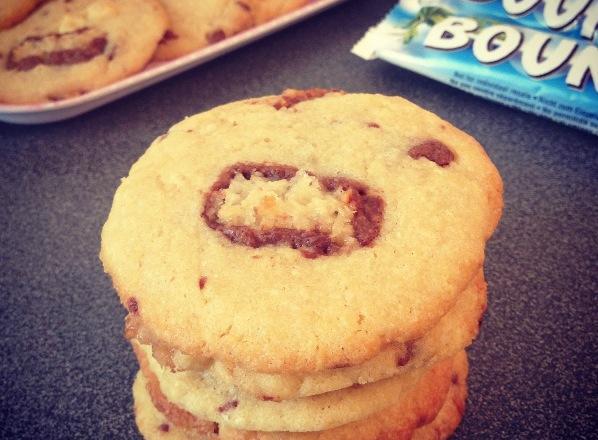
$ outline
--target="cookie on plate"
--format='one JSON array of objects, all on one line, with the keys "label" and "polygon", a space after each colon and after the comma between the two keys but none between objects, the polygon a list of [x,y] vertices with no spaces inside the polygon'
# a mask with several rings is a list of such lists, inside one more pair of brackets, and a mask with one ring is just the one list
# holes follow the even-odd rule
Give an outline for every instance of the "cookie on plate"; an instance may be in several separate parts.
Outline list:
[{"label": "cookie on plate", "polygon": [[14,27],[0,33],[0,102],[15,104],[40,102],[58,100],[87,92],[123,78],[142,69],[150,59],[167,26],[167,15],[158,0],[53,0],[41,6],[26,20]]},{"label": "cookie on plate", "polygon": [[154,60],[161,61],[173,59],[222,40],[252,26],[253,19],[247,5],[241,1],[213,0],[160,0],[168,13],[170,25],[168,29],[163,36],[154,56]]},{"label": "cookie on plate", "polygon": [[42,0],[2,0],[0,3],[0,30],[13,26],[23,20]]},{"label": "cookie on plate", "polygon": [[257,26],[258,25],[267,22],[273,19],[293,11],[311,2],[308,0],[243,0],[250,7],[252,15]]}]

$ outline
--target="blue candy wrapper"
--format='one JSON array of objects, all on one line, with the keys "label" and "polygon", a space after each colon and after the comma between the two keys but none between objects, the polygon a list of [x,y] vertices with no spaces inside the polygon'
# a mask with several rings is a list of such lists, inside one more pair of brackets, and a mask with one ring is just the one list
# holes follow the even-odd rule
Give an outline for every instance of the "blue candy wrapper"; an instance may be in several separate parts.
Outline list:
[{"label": "blue candy wrapper", "polygon": [[469,92],[522,110],[544,116],[598,134],[598,7],[598,0],[401,0],[380,24],[370,30],[353,48],[353,53],[365,59],[379,58]]}]

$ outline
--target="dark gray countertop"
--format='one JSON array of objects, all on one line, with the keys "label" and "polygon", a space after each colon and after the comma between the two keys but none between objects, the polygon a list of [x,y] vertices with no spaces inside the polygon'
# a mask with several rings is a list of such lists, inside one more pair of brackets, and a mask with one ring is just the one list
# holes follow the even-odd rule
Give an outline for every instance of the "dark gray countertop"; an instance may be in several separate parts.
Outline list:
[{"label": "dark gray countertop", "polygon": [[394,4],[390,1],[352,1],[196,69],[70,121],[40,126],[13,126],[0,124],[0,295],[0,438],[136,438],[129,390],[137,366],[122,334],[124,312],[98,262],[99,234],[119,180],[154,138],[185,116],[240,98],[276,93],[285,88],[329,87],[401,95],[436,113],[476,137],[485,147],[504,177],[506,203],[503,220],[488,247],[486,268],[490,292],[489,307],[480,336],[469,351],[471,358],[470,395],[467,414],[455,437],[460,439],[565,438],[597,438],[598,390],[597,349],[598,137],[483,100],[382,62],[366,62],[350,54],[351,45]]}]

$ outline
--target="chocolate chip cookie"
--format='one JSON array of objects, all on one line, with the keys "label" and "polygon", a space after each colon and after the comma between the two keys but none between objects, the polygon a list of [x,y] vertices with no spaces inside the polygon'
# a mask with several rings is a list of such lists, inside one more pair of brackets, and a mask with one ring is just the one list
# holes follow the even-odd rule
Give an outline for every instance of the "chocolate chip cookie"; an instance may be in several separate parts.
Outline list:
[{"label": "chocolate chip cookie", "polygon": [[13,28],[0,33],[0,93],[0,102],[14,104],[33,103],[63,99],[93,90],[123,78],[142,69],[151,57],[166,29],[167,19],[164,9],[157,0],[56,0],[45,3],[27,19]]},{"label": "chocolate chip cookie", "polygon": [[252,26],[254,22],[251,12],[245,3],[241,1],[219,0],[160,0],[169,15],[169,28],[164,34],[154,56],[155,60],[160,61],[173,59],[222,40]]},{"label": "chocolate chip cookie", "polygon": [[485,244],[498,224],[502,208],[502,180],[480,144],[442,119],[400,98],[365,94],[346,94],[339,90],[309,89],[231,103],[185,119],[156,140],[133,166],[117,191],[103,232],[100,257],[128,313],[125,328],[142,370],[134,388],[138,424],[145,438],[161,438],[166,432],[190,438],[256,439],[313,439],[446,438],[453,432],[463,414],[467,368],[464,350],[474,339],[487,304],[483,268]]},{"label": "chocolate chip cookie", "polygon": [[[184,120],[154,142],[120,186],[102,233],[102,260],[121,298],[131,312],[130,329],[143,332],[153,343],[184,352],[200,361],[214,359],[258,372],[307,373],[364,363],[392,343],[404,343],[421,337],[451,308],[482,266],[485,242],[496,226],[502,207],[500,176],[479,144],[448,123],[402,99],[374,95],[313,92],[288,92],[280,97],[253,99],[226,105]],[[448,165],[437,159],[436,151],[449,151],[453,158]]]}]

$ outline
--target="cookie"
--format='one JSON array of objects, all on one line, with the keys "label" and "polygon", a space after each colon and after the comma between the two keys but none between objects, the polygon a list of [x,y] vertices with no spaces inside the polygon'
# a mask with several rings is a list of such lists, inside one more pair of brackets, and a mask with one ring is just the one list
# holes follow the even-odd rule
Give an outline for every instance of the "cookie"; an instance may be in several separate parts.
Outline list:
[{"label": "cookie", "polygon": [[[202,439],[217,438],[228,440],[345,440],[353,439],[370,440],[383,438],[408,439],[421,427],[431,422],[433,424],[438,416],[446,412],[447,402],[459,402],[455,394],[455,389],[465,389],[465,381],[467,374],[467,360],[463,351],[452,362],[451,368],[443,375],[428,373],[422,379],[409,393],[403,401],[396,405],[388,407],[368,418],[329,430],[314,432],[271,432],[236,430],[224,424],[204,425],[191,417],[180,414],[163,396],[157,398],[154,385],[141,373],[137,376],[133,389],[136,419],[139,428],[145,439],[159,439],[168,434],[168,438],[179,439]],[[462,409],[464,402],[464,398],[460,401]]]},{"label": "cookie", "polygon": [[84,93],[103,86],[132,74],[142,69],[151,57],[167,26],[167,17],[161,5],[155,0],[55,0],[46,3],[35,11],[27,20],[8,30],[0,33],[0,84],[0,102],[15,104],[40,102],[56,100]]},{"label": "cookie", "polygon": [[346,94],[318,89],[235,102],[186,119],[157,139],[135,165],[117,190],[109,217],[102,231],[101,259],[122,301],[129,311],[129,336],[190,356],[197,362],[218,361],[257,373],[304,374],[362,364],[393,344],[421,339],[451,308],[482,267],[485,243],[498,223],[502,207],[502,184],[499,174],[481,146],[474,139],[434,115],[401,98],[362,94]]},{"label": "cookie", "polygon": [[0,30],[12,27],[13,26],[21,21],[39,4],[41,0],[2,0],[0,3]]},{"label": "cookie", "polygon": [[319,395],[289,400],[275,401],[257,398],[232,387],[218,383],[200,379],[185,372],[173,372],[159,366],[147,351],[134,344],[135,350],[143,373],[150,382],[158,383],[161,392],[170,403],[202,420],[208,420],[234,428],[244,430],[305,432],[326,430],[368,417],[388,407],[401,403],[409,392],[427,374],[446,376],[450,374],[452,359],[446,359],[427,369],[416,369],[401,375],[362,386],[357,386]]},{"label": "cookie", "polygon": [[256,373],[236,367],[228,367],[220,362],[214,362],[208,365],[193,365],[191,360],[179,354],[173,357],[176,363],[167,363],[167,367],[180,371],[196,368],[191,374],[203,379],[233,386],[255,396],[272,400],[283,400],[316,395],[349,387],[355,384],[363,385],[400,374],[410,369],[423,367],[452,356],[470,344],[477,334],[479,323],[486,308],[486,285],[481,272],[460,296],[457,302],[439,322],[421,338],[415,341],[386,349],[370,360],[357,366],[327,370],[304,376],[260,373]]},{"label": "cookie", "polygon": [[244,0],[244,2],[250,9],[255,22],[257,25],[265,23],[273,19],[298,9],[310,3],[310,0]]},{"label": "cookie", "polygon": [[464,415],[467,396],[467,386],[466,382],[467,376],[467,369],[455,371],[452,377],[452,382],[446,399],[443,406],[432,422],[421,427],[413,432],[412,440],[440,440],[449,438],[456,429]]},{"label": "cookie", "polygon": [[170,20],[170,26],[163,36],[154,56],[154,60],[161,61],[173,59],[222,40],[252,26],[254,22],[249,9],[245,3],[240,1],[216,0],[160,0],[167,12]]}]

